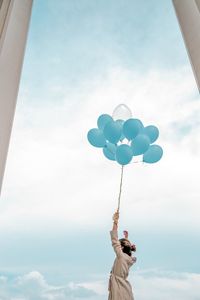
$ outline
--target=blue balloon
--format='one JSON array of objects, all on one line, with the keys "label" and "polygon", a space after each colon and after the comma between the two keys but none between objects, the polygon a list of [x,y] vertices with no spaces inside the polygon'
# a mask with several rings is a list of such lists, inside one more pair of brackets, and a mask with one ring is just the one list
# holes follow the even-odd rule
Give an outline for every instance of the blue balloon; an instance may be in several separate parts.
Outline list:
[{"label": "blue balloon", "polygon": [[116,119],[116,123],[118,123],[121,127],[122,133],[121,134],[120,141],[124,141],[122,140],[126,137],[125,136],[123,133],[123,128],[124,120],[118,119],[117,121]]},{"label": "blue balloon", "polygon": [[143,128],[142,133],[146,134],[149,138],[150,139],[150,143],[152,143],[156,141],[159,135],[159,131],[157,127],[153,125],[148,125],[150,126],[144,127],[144,130]]},{"label": "blue balloon", "polygon": [[100,148],[105,146],[106,144],[106,140],[104,136],[102,131],[96,128],[92,128],[94,129],[89,130],[87,136],[88,140],[92,146],[98,147]]},{"label": "blue balloon", "polygon": [[145,153],[148,149],[150,144],[150,140],[149,137],[143,134],[138,134],[135,139],[131,142],[131,146],[133,153],[134,156],[140,155]]},{"label": "blue balloon", "polygon": [[108,142],[104,147],[103,149],[103,153],[107,159],[108,158],[110,160],[111,160],[115,161],[115,157],[116,151],[117,146],[114,144]]},{"label": "blue balloon", "polygon": [[143,127],[143,126],[142,122],[138,119],[129,119],[126,121],[125,122],[123,126],[123,132],[125,136],[128,140],[131,140],[135,138],[139,133]]},{"label": "blue balloon", "polygon": [[119,164],[124,165],[128,164],[132,159],[132,150],[130,146],[125,144],[121,144],[123,145],[117,146],[116,153],[116,160]]},{"label": "blue balloon", "polygon": [[150,145],[149,149],[144,153],[143,157],[143,161],[147,163],[155,163],[161,159],[163,154],[163,149],[158,145]]},{"label": "blue balloon", "polygon": [[114,121],[110,121],[112,122],[107,123],[104,128],[103,132],[106,139],[110,142],[114,144],[118,142],[121,136],[122,130],[121,125],[118,123]]},{"label": "blue balloon", "polygon": [[109,122],[113,121],[113,119],[110,115],[106,114],[101,114],[103,115],[100,115],[97,121],[98,128],[102,130],[104,129],[105,125]]}]

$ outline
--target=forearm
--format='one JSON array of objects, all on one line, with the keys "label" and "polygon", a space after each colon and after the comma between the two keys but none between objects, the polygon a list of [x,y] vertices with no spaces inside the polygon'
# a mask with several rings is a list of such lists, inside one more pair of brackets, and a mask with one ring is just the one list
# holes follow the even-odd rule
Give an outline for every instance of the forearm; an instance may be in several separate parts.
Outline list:
[{"label": "forearm", "polygon": [[117,256],[119,257],[123,254],[122,253],[121,245],[118,238],[118,231],[117,229],[118,227],[116,222],[113,223],[113,228],[110,232],[111,238],[112,246]]},{"label": "forearm", "polygon": [[115,231],[119,230],[118,229],[118,222],[115,222],[114,220],[112,230]]}]

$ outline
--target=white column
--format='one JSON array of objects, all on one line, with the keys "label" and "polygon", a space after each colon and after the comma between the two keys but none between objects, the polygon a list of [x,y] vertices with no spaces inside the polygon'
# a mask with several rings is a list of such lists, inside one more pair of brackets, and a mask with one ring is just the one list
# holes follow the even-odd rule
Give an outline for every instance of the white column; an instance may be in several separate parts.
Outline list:
[{"label": "white column", "polygon": [[12,127],[16,104],[21,72],[28,29],[32,6],[32,0],[1,0],[0,13],[0,191],[1,189],[9,143]]},{"label": "white column", "polygon": [[190,60],[193,69],[194,75],[200,92],[200,0],[172,0],[175,8],[176,13],[180,26],[181,31],[183,36]]}]

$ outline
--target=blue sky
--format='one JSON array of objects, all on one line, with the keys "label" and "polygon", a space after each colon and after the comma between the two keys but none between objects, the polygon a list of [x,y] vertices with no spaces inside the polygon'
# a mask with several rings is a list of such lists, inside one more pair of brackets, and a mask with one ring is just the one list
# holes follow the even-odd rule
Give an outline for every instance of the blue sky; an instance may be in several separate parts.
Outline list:
[{"label": "blue sky", "polygon": [[86,136],[89,129],[96,126],[97,117],[102,113],[111,113],[119,103],[127,103],[134,115],[146,124],[156,124],[160,130],[159,144],[164,148],[164,157],[159,163],[151,166],[141,165],[129,165],[125,170],[120,221],[120,235],[125,228],[129,230],[131,239],[137,244],[137,263],[130,276],[136,298],[142,300],[188,299],[196,300],[200,292],[199,233],[199,162],[200,144],[199,140],[200,118],[199,96],[171,1],[43,1],[35,0],[33,9],[15,117],[0,204],[0,258],[0,296],[1,300],[51,299],[56,300],[80,299],[107,300],[106,288],[108,276],[114,257],[110,244],[109,233],[116,204],[119,185],[120,167],[104,159],[102,153],[88,144]]},{"label": "blue sky", "polygon": [[[149,1],[59,1],[58,5],[53,1],[35,1],[32,17],[31,28],[27,50],[24,72],[24,82],[26,86],[30,84],[35,93],[45,92],[49,86],[62,85],[69,88],[74,84],[79,87],[88,78],[96,77],[105,74],[109,68],[123,65],[124,67],[142,72],[156,67],[163,68],[174,68],[189,62],[183,44],[173,9],[170,1],[162,1],[162,5],[158,5],[157,1]],[[48,73],[48,80],[45,79]],[[26,60],[28,66],[26,69]]]}]

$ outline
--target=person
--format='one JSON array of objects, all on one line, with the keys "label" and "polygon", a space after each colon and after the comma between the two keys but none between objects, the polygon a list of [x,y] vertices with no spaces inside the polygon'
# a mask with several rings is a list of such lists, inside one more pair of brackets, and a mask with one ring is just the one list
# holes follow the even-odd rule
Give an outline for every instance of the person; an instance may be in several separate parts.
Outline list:
[{"label": "person", "polygon": [[112,246],[116,255],[116,257],[110,274],[108,291],[109,290],[108,300],[134,300],[134,298],[131,285],[127,279],[129,272],[130,267],[136,262],[136,257],[132,257],[132,251],[136,251],[136,246],[128,240],[128,232],[124,231],[125,238],[118,240],[118,229],[119,211],[117,210],[113,216],[113,227],[111,231],[110,231]]}]

